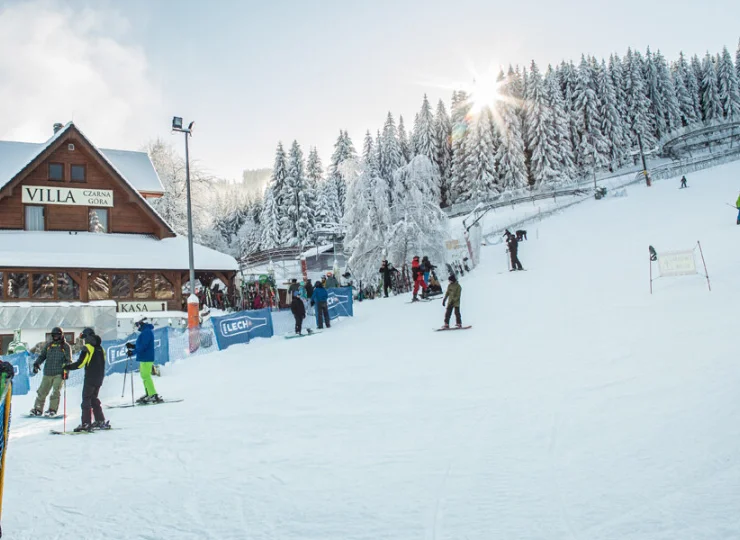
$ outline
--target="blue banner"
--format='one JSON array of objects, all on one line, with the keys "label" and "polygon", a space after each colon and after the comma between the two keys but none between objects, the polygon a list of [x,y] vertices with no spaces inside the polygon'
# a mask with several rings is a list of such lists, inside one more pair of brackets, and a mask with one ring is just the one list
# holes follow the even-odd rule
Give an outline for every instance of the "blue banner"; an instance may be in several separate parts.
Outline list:
[{"label": "blue banner", "polygon": [[13,366],[15,374],[13,380],[13,386],[12,395],[24,395],[30,392],[30,379],[28,359],[29,354],[25,352],[11,355],[1,356],[0,360],[8,362]]},{"label": "blue banner", "polygon": [[[353,304],[352,287],[345,287],[343,288],[331,288],[327,289],[328,297],[327,303],[330,320],[333,320],[339,317],[353,316]],[[318,310],[316,310],[316,319],[318,325]]]},{"label": "blue banner", "polygon": [[211,319],[219,349],[222,350],[232,345],[242,343],[247,343],[252,339],[259,337],[265,337],[270,338],[273,334],[273,328],[271,314],[269,309],[262,309],[260,310],[252,310],[239,312],[224,316],[212,316]]},{"label": "blue banner", "polygon": [[[126,370],[126,365],[128,360],[126,343],[136,341],[139,334],[135,333],[129,336],[125,339],[119,340],[102,341],[102,347],[105,352],[107,365],[106,376],[115,373],[124,373]],[[155,364],[166,364],[169,360],[169,327],[158,328],[153,331],[154,341]],[[132,362],[129,366],[132,371],[138,369],[138,363],[136,360],[136,354],[131,357]]]}]

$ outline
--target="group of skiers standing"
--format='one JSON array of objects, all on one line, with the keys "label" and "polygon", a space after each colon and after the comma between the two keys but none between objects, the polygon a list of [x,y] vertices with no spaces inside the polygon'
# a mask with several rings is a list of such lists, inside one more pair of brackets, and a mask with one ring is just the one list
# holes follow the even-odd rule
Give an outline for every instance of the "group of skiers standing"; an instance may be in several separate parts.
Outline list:
[{"label": "group of skiers standing", "polygon": [[[70,344],[66,342],[63,330],[55,326],[51,332],[51,341],[45,344],[33,365],[33,374],[38,373],[44,363],[42,379],[37,391],[37,396],[31,415],[53,417],[57,416],[60,400],[60,391],[67,380],[69,371],[84,369],[81,410],[81,424],[73,430],[76,432],[110,429],[110,423],[105,418],[98,395],[103,384],[107,363],[101,339],[90,326],[83,329],[79,335],[84,344],[76,362],[71,361],[72,350]],[[154,345],[153,326],[147,322],[145,317],[141,316],[135,322],[135,327],[139,333],[136,342],[127,344],[129,357],[136,353],[136,360],[139,364],[140,373],[147,393],[136,401],[142,404],[163,402],[157,393],[152,380],[152,370],[154,359]],[[51,390],[49,409],[44,413],[45,400]]]},{"label": "group of skiers standing", "polygon": [[[329,274],[321,280],[317,280],[312,286],[309,281],[298,283],[297,279],[293,279],[288,289],[288,295],[291,299],[290,308],[295,320],[295,333],[301,336],[302,332],[303,321],[307,315],[307,303],[316,308],[318,321],[318,329],[323,329],[325,324],[327,329],[331,327],[331,323],[328,308],[328,293],[327,288],[338,287],[339,283],[333,275]],[[312,333],[309,328],[307,333]]]}]

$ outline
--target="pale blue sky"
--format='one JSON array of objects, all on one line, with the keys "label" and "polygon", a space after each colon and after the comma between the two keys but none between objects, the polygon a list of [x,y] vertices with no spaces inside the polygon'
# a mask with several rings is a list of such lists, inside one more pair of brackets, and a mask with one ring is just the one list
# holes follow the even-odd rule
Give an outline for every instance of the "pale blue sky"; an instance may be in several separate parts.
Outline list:
[{"label": "pale blue sky", "polygon": [[[434,103],[441,97],[449,104],[450,91],[433,86],[436,82],[470,81],[469,64],[485,71],[489,64],[527,64],[534,58],[541,67],[588,52],[600,57],[632,47],[661,49],[670,61],[681,49],[688,53],[716,52],[726,44],[734,54],[740,34],[740,1],[641,0],[556,2],[477,0],[320,1],[258,1],[128,0],[124,2],[46,0],[0,2],[0,30],[17,28],[29,16],[38,20],[31,30],[0,40],[0,47],[14,46],[19,53],[15,64],[0,59],[0,102],[5,101],[9,120],[0,130],[2,138],[37,138],[31,119],[45,135],[54,120],[65,121],[72,117],[101,145],[135,148],[158,135],[169,137],[168,124],[173,113],[197,122],[191,153],[212,172],[236,179],[242,169],[271,166],[276,142],[298,140],[305,149],[315,144],[326,162],[339,129],[347,129],[359,148],[366,128],[379,129],[388,110],[403,115],[409,127],[426,91]],[[42,82],[63,77],[57,73],[44,77],[49,54],[73,65],[66,76],[64,96]],[[19,84],[32,65],[39,84]],[[48,16],[49,24],[38,22],[40,12]],[[50,103],[47,107],[33,107],[38,100]]]}]

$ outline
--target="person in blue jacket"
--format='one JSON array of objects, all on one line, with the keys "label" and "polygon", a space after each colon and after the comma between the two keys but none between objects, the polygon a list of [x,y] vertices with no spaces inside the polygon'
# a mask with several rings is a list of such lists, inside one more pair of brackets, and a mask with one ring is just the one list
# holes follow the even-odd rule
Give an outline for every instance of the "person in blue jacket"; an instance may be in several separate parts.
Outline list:
[{"label": "person in blue jacket", "polygon": [[328,309],[328,293],[321,282],[316,281],[314,291],[311,297],[311,304],[316,306],[318,314],[318,328],[323,329],[325,323],[327,328],[330,328],[330,319]]},{"label": "person in blue jacket", "polygon": [[147,394],[137,400],[137,403],[143,404],[163,402],[163,400],[157,393],[152,378],[152,369],[154,361],[154,351],[155,347],[153,331],[153,325],[147,322],[146,316],[138,316],[134,323],[136,330],[140,332],[135,344],[126,344],[131,353],[136,355],[136,359],[139,363],[140,374]]}]

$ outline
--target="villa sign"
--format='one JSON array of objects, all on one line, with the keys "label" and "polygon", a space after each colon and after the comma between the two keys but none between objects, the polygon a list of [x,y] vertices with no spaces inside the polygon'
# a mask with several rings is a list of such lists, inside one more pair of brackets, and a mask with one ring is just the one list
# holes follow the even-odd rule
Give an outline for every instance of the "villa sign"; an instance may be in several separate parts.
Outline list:
[{"label": "villa sign", "polygon": [[23,186],[22,195],[22,202],[25,204],[36,204],[69,205],[99,207],[113,207],[113,190],[69,188],[63,187],[59,188],[55,187],[52,188],[40,186]]}]

